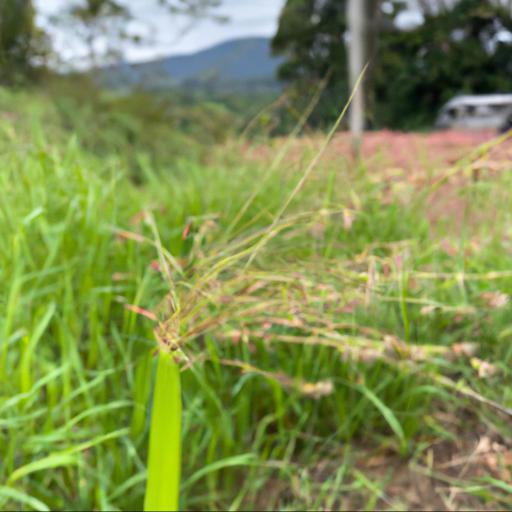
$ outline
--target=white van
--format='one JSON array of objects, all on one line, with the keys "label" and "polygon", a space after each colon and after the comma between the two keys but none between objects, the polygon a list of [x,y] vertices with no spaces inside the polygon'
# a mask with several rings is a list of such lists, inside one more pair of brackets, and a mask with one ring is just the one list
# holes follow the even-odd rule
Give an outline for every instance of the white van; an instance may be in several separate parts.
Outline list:
[{"label": "white van", "polygon": [[440,111],[436,121],[436,128],[446,128],[476,130],[495,129],[501,131],[505,131],[512,128],[512,94],[492,94],[488,95],[465,95],[457,96],[448,102]]}]

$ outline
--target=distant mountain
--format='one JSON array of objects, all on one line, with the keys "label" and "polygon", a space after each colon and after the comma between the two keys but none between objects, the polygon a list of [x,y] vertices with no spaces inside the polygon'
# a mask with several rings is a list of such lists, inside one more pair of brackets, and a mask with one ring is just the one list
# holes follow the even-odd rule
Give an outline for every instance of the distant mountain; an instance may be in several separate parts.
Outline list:
[{"label": "distant mountain", "polygon": [[103,85],[108,87],[128,89],[136,86],[151,90],[158,90],[179,87],[217,91],[231,91],[276,90],[279,86],[276,76],[276,72],[283,59],[271,55],[270,38],[254,37],[228,41],[192,54],[168,57],[141,63],[123,63],[103,69],[100,75]]}]

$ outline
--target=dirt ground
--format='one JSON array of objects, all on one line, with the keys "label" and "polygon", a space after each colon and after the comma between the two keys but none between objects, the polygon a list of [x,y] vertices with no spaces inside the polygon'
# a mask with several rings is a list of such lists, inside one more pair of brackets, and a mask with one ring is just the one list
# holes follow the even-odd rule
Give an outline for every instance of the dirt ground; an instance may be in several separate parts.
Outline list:
[{"label": "dirt ground", "polygon": [[[394,454],[378,453],[368,458],[361,458],[360,468],[370,480],[382,481],[386,482],[379,501],[381,508],[420,510],[498,510],[503,508],[503,504],[496,501],[485,502],[479,499],[486,487],[491,488],[491,479],[512,482],[512,445],[495,432],[467,417],[473,428],[461,430],[459,418],[451,418],[452,429],[456,434],[453,439],[438,439],[430,443],[425,439],[425,447],[420,456],[413,460],[404,461]],[[488,478],[489,485],[483,484],[481,491],[469,482]]]}]

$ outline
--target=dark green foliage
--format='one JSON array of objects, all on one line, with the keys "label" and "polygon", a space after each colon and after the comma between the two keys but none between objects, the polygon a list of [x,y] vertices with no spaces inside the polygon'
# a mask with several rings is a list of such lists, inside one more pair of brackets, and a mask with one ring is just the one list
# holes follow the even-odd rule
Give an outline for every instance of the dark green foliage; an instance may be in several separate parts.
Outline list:
[{"label": "dark green foliage", "polygon": [[8,83],[19,82],[33,72],[35,60],[45,55],[46,42],[43,33],[35,24],[35,11],[31,0],[1,0],[0,5],[0,83]]},{"label": "dark green foliage", "polygon": [[[171,95],[152,94],[137,90],[129,94],[118,95],[99,90],[90,80],[82,76],[71,76],[66,78],[57,78],[47,83],[47,91],[54,104],[59,124],[65,128],[66,133],[74,132],[84,147],[96,154],[102,156],[116,152],[130,169],[134,178],[138,179],[140,172],[140,159],[142,155],[158,168],[168,168],[184,157],[197,160],[205,157],[210,147],[223,141],[236,127],[235,116],[219,102],[209,102],[202,98],[190,98],[178,92]],[[75,88],[76,80],[80,80],[81,88]]]},{"label": "dark green foliage", "polygon": [[[490,1],[474,0],[461,0],[450,9],[442,9],[437,12],[426,10],[424,24],[407,31],[389,30],[390,22],[398,13],[398,8],[380,18],[377,50],[372,58],[369,84],[370,108],[368,114],[370,126],[406,129],[428,127],[442,104],[456,94],[508,92],[512,83],[512,42],[502,36],[512,30],[512,17],[509,10]],[[334,0],[319,3],[312,0],[288,0],[280,19],[279,30],[273,41],[274,50],[288,59],[280,70],[280,77],[292,84],[292,95],[300,97],[311,93],[311,89],[330,69],[332,73],[330,84],[313,120],[317,122],[333,119],[348,95],[345,47],[343,38],[346,31],[345,14],[345,2]]]},{"label": "dark green foliage", "polygon": [[463,93],[488,93],[509,92],[512,84],[512,43],[499,41],[499,31],[512,30],[512,17],[505,9],[480,0],[462,0],[451,10],[435,15],[426,15],[424,24],[410,32],[390,32],[381,38],[374,87],[376,102],[375,118],[378,124],[403,128],[412,128],[431,124],[439,107],[455,95]]},{"label": "dark green foliage", "polygon": [[273,40],[272,47],[275,54],[286,56],[286,62],[279,68],[279,77],[286,82],[294,84],[289,94],[299,110],[303,107],[316,84],[330,72],[330,81],[312,119],[313,123],[320,123],[334,119],[341,109],[348,93],[348,86],[346,73],[347,61],[343,39],[346,28],[346,0],[319,2],[312,0],[288,0],[280,16],[278,31]]},{"label": "dark green foliage", "polygon": [[76,17],[85,21],[89,20],[93,20],[100,17],[107,16],[107,17],[114,16],[125,15],[127,12],[125,7],[121,4],[113,0],[85,0],[83,4],[75,5],[71,7],[71,11]]}]

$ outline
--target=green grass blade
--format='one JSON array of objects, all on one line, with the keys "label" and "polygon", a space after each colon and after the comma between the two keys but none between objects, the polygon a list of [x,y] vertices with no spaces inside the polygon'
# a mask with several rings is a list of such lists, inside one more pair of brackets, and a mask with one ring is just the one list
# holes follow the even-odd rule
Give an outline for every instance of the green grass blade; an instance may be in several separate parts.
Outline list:
[{"label": "green grass blade", "polygon": [[499,480],[490,476],[486,476],[482,478],[484,481],[489,483],[494,486],[510,494],[512,494],[512,485],[508,483],[501,480]]},{"label": "green grass blade", "polygon": [[34,329],[32,335],[27,342],[21,357],[20,366],[20,388],[22,393],[28,393],[32,386],[31,363],[38,343],[48,326],[56,310],[56,306],[55,303],[50,303],[44,315]]},{"label": "green grass blade", "polygon": [[78,455],[69,453],[56,453],[32,462],[20,467],[14,471],[8,479],[8,483],[12,483],[32,473],[58,467],[74,465],[78,464],[80,459]]},{"label": "green grass blade", "polygon": [[404,452],[406,448],[406,440],[404,432],[402,427],[399,421],[391,409],[384,404],[372,391],[367,388],[363,386],[357,386],[356,390],[357,389],[368,398],[379,411],[382,415],[390,427],[400,441],[401,448]]},{"label": "green grass blade", "polygon": [[34,510],[44,512],[51,510],[46,504],[35,498],[25,493],[15,489],[5,486],[0,486],[0,498],[3,499],[11,500],[30,507]]},{"label": "green grass blade", "polygon": [[151,423],[148,460],[148,476],[144,507],[144,511],[177,510],[179,501],[180,472],[181,458],[181,400],[180,377],[179,369],[171,354],[161,352],[159,357],[153,403],[153,409]]},{"label": "green grass blade", "polygon": [[254,453],[247,453],[230,457],[216,461],[202,468],[192,475],[189,478],[184,484],[185,489],[202,478],[207,475],[229,467],[244,466],[253,466],[259,461]]},{"label": "green grass blade", "polygon": [[71,454],[81,452],[104,443],[111,440],[120,438],[129,434],[129,428],[123,428],[94,438],[87,441],[71,447],[63,451],[63,453]]},{"label": "green grass blade", "polygon": [[130,426],[132,438],[137,441],[144,433],[146,422],[147,404],[150,393],[152,368],[153,368],[153,355],[149,352],[139,362],[136,369],[132,395],[133,393],[134,408]]}]

